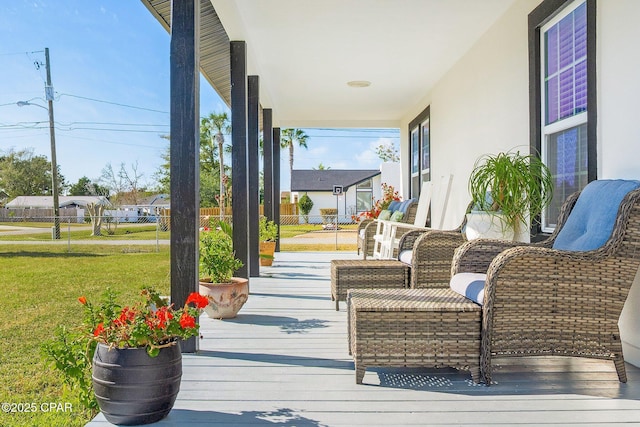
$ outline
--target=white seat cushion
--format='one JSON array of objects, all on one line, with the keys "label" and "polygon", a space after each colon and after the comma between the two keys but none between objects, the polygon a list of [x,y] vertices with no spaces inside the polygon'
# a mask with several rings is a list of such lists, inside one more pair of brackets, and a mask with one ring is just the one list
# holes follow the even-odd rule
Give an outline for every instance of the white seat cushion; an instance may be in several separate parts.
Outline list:
[{"label": "white seat cushion", "polygon": [[484,289],[486,278],[486,274],[480,273],[458,273],[453,276],[450,281],[450,288],[454,291],[481,305],[483,304],[484,293]]},{"label": "white seat cushion", "polygon": [[412,265],[412,259],[413,251],[411,250],[404,250],[399,254],[398,259],[400,261],[410,266]]},{"label": "white seat cushion", "polygon": [[359,231],[359,235],[360,239],[364,239],[365,237],[365,229],[363,228]]}]

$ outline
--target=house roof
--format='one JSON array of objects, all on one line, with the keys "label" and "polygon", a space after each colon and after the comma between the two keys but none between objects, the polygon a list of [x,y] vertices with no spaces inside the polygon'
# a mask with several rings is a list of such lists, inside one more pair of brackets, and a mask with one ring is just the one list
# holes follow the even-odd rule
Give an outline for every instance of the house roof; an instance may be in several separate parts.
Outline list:
[{"label": "house roof", "polygon": [[144,198],[137,204],[140,206],[168,206],[170,203],[170,196],[167,194],[156,194]]},{"label": "house roof", "polygon": [[[517,0],[412,0],[394,1],[334,0],[271,0],[267,1],[201,0],[200,41],[200,65],[202,74],[230,106],[229,40],[242,40],[247,42],[247,74],[260,76],[260,105],[272,109],[274,126],[289,127],[399,127],[401,119],[421,106],[421,101],[442,77]],[[168,32],[169,28],[171,0],[141,0]],[[370,87],[351,87],[346,84],[351,81],[370,81]]]},{"label": "house roof", "polygon": [[[18,196],[6,204],[6,208],[53,208],[53,196]],[[96,203],[109,206],[111,204],[106,197],[102,196],[59,196],[59,207],[64,207],[72,205],[85,206],[90,203]]]},{"label": "house roof", "polygon": [[349,187],[358,184],[382,173],[378,170],[330,170],[293,170],[291,178],[292,186],[292,191],[333,191],[333,185],[342,185],[345,192]]}]

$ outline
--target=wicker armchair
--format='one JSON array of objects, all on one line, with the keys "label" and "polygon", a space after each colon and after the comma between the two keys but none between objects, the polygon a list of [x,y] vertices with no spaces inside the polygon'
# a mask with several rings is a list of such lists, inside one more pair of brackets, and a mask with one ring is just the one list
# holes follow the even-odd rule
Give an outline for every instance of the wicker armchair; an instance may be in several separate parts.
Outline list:
[{"label": "wicker armchair", "polygon": [[[560,231],[579,216],[578,212],[571,221],[571,213],[584,211],[584,203],[578,208],[578,194],[573,195],[564,203],[555,233],[545,242],[529,245],[482,239],[466,243],[457,250],[452,263],[452,276],[462,272],[486,273],[483,295],[480,370],[486,384],[491,384],[492,357],[543,356],[547,355],[583,357],[614,361],[619,381],[626,382],[626,375],[618,325],[618,320],[629,290],[640,265],[640,188],[629,192],[622,198],[611,234],[602,246],[591,250],[557,250]],[[600,226],[600,221],[588,217],[579,224]]]},{"label": "wicker armchair", "polygon": [[403,234],[398,248],[398,259],[410,267],[410,278],[409,287],[414,289],[425,288],[449,288],[451,269],[451,263],[455,250],[466,241],[463,231],[466,221],[466,214],[461,224],[453,230],[410,230]]},{"label": "wicker armchair", "polygon": [[[369,256],[373,256],[374,244],[374,239],[377,229],[377,222],[372,219],[367,219],[360,222],[357,231],[357,254],[359,255],[362,250],[363,259],[365,259]],[[402,222],[412,224],[414,221],[416,216],[418,205],[417,201],[410,203],[407,207],[406,214],[401,221]]]}]

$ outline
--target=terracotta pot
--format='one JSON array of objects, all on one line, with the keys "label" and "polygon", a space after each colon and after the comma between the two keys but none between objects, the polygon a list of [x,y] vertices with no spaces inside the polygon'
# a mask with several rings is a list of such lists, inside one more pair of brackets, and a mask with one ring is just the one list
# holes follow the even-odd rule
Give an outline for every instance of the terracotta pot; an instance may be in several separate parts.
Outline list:
[{"label": "terracotta pot", "polygon": [[273,262],[276,244],[276,242],[272,241],[262,241],[259,248],[260,258],[260,266],[271,266]]},{"label": "terracotta pot", "polygon": [[119,425],[137,425],[153,423],[164,418],[172,408],[180,388],[182,372],[182,360],[180,346],[176,345],[161,349],[157,357],[149,357],[145,348],[111,348],[99,342],[94,355],[92,367],[92,377],[94,392],[100,408],[108,422]]},{"label": "terracotta pot", "polygon": [[247,300],[249,295],[249,279],[233,277],[231,283],[212,283],[204,281],[199,281],[199,293],[207,297],[210,303],[204,309],[208,316],[212,318],[219,319],[232,318],[236,316],[238,312]]}]

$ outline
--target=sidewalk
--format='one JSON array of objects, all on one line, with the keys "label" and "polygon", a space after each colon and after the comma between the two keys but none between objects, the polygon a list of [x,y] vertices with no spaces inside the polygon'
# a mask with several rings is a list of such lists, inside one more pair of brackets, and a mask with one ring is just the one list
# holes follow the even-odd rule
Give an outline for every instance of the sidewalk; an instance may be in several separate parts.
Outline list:
[{"label": "sidewalk", "polygon": [[303,234],[288,238],[282,238],[280,241],[281,244],[327,244],[335,243],[342,244],[355,244],[356,242],[357,230],[338,230],[338,232],[326,230],[328,231],[316,231]]}]

